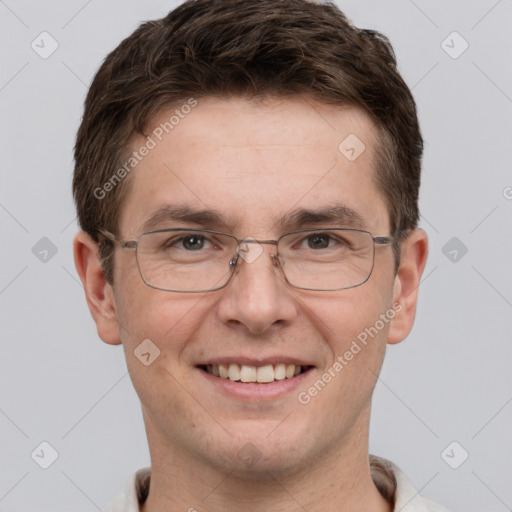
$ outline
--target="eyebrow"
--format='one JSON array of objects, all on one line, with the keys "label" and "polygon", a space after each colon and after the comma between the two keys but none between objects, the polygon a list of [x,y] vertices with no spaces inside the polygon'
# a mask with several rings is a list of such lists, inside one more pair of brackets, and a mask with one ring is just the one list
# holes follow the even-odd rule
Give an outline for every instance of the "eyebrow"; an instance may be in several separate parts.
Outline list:
[{"label": "eyebrow", "polygon": [[239,219],[234,217],[228,217],[221,213],[213,209],[198,209],[185,205],[180,205],[164,204],[157,208],[155,212],[141,225],[140,232],[144,232],[157,229],[166,222],[175,221],[185,224],[196,224],[206,229],[211,228],[229,228],[239,224]]},{"label": "eyebrow", "polygon": [[309,209],[299,208],[285,214],[279,216],[275,222],[278,226],[288,231],[310,226],[321,226],[319,225],[359,228],[364,228],[366,225],[364,219],[359,213],[345,205],[338,203],[331,206],[314,209]]},{"label": "eyebrow", "polygon": [[[236,216],[228,216],[214,209],[199,209],[184,205],[162,204],[151,215],[140,227],[140,233],[158,229],[165,229],[165,223],[170,222],[188,225],[192,224],[207,229],[232,231],[241,224],[241,218]],[[324,225],[357,228],[362,229],[366,227],[366,223],[361,215],[350,207],[339,203],[330,206],[313,209],[298,208],[278,216],[273,224],[284,231],[291,231],[309,227]]]}]

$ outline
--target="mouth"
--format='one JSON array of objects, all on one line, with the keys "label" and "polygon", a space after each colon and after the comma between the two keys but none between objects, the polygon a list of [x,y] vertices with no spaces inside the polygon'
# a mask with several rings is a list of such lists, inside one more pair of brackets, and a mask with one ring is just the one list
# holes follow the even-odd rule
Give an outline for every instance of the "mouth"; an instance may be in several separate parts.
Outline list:
[{"label": "mouth", "polygon": [[233,363],[222,363],[220,364],[213,364],[199,365],[198,368],[203,371],[212,376],[229,381],[246,384],[269,384],[280,381],[284,381],[293,379],[311,370],[314,366],[289,364],[283,363],[267,364],[259,366]]}]

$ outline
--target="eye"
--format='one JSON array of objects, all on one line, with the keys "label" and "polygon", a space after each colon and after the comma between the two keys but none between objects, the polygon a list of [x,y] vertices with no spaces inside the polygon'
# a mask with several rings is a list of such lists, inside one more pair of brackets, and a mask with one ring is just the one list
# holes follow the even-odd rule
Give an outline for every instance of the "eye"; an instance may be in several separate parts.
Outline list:
[{"label": "eye", "polygon": [[332,246],[335,242],[332,237],[332,236],[327,233],[314,233],[305,238],[303,242],[307,242],[307,248],[314,249],[324,249]]},{"label": "eye", "polygon": [[206,240],[204,236],[198,235],[189,235],[182,238],[183,247],[188,250],[199,250],[203,248]]},{"label": "eye", "polygon": [[199,251],[205,248],[211,248],[211,242],[203,235],[193,233],[189,233],[179,237],[174,237],[167,240],[163,246],[164,249],[184,249],[187,251]]}]

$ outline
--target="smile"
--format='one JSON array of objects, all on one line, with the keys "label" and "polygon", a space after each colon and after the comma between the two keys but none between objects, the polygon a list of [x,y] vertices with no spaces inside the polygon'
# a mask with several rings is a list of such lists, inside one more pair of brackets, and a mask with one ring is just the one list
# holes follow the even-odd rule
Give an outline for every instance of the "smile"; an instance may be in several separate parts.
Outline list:
[{"label": "smile", "polygon": [[201,365],[200,368],[207,373],[219,378],[242,383],[270,383],[290,379],[308,371],[312,367],[308,366],[280,363],[257,366],[233,363],[231,364],[215,364]]}]

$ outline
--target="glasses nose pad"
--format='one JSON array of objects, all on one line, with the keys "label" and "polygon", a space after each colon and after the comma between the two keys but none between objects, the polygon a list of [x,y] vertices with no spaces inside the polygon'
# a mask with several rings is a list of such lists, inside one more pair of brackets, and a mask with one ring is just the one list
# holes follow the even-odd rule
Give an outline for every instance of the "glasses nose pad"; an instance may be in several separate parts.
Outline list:
[{"label": "glasses nose pad", "polygon": [[239,255],[238,253],[233,256],[229,263],[229,269],[232,270],[237,266],[239,259]]},{"label": "glasses nose pad", "polygon": [[271,257],[273,266],[277,268],[281,268],[282,266],[282,262],[278,254],[272,254]]}]

